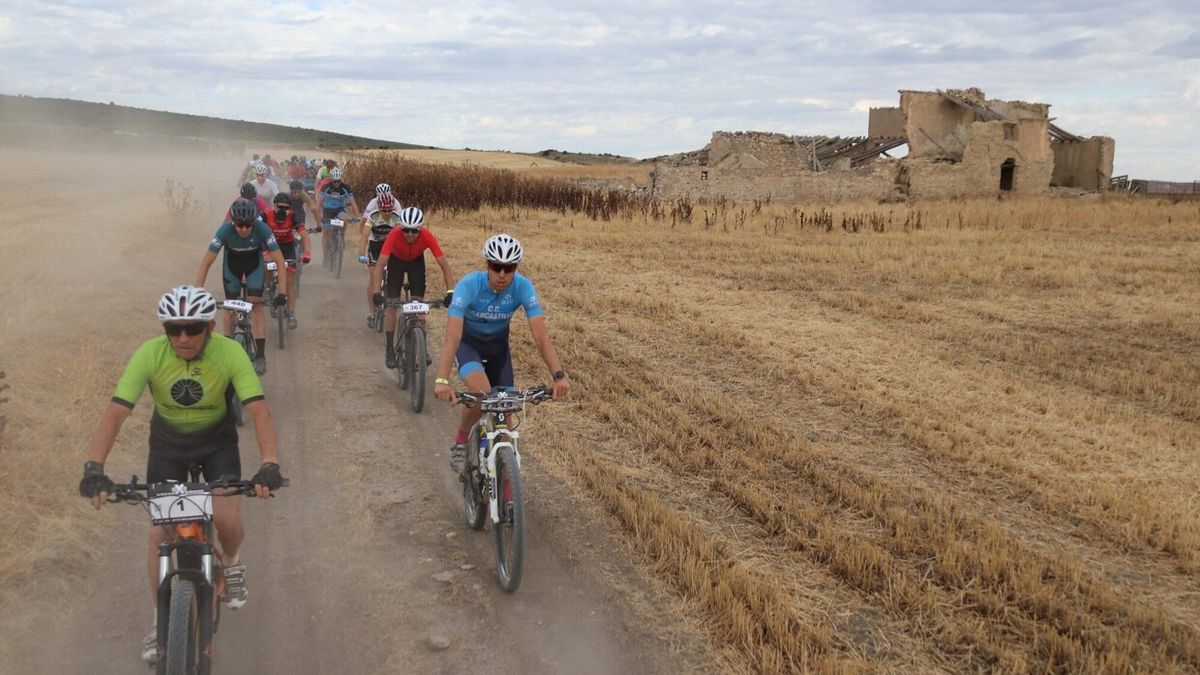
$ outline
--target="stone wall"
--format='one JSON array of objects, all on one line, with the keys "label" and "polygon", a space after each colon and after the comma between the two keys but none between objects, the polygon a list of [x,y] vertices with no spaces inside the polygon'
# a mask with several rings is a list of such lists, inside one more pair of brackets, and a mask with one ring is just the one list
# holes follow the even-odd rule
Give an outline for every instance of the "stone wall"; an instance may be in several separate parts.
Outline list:
[{"label": "stone wall", "polygon": [[724,169],[718,167],[657,165],[653,175],[653,195],[663,199],[687,198],[692,200],[725,198],[737,201],[748,201],[768,199],[773,201],[840,200],[868,199],[879,200],[890,198],[895,189],[899,161],[888,161],[857,169],[832,171]]},{"label": "stone wall", "polygon": [[[709,144],[708,163],[711,167],[718,165],[731,156],[748,155],[768,166],[781,168],[795,166],[807,165],[808,157],[807,149],[797,147],[792,137],[784,134],[761,132],[715,132]],[[739,158],[742,164],[751,161],[747,158]]]},{"label": "stone wall", "polygon": [[959,158],[967,142],[967,128],[975,119],[974,113],[948,100],[942,94],[935,92],[901,91],[900,105],[904,119],[904,137],[908,139],[910,158],[949,156]]},{"label": "stone wall", "polygon": [[1063,187],[1073,187],[1093,191],[1107,190],[1111,178],[1115,143],[1111,137],[1095,136],[1079,142],[1056,142],[1051,144],[1054,160],[1054,167],[1051,185]]}]

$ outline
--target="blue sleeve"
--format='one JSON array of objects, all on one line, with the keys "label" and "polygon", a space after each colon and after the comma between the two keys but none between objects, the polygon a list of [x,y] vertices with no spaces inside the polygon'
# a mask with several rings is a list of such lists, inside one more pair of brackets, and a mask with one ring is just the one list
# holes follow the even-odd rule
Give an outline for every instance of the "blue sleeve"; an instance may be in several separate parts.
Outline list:
[{"label": "blue sleeve", "polygon": [[517,294],[518,299],[526,314],[527,318],[531,319],[543,314],[543,310],[539,302],[533,283],[527,278],[522,276],[519,281],[523,282]]},{"label": "blue sleeve", "polygon": [[221,249],[225,240],[229,237],[232,231],[232,222],[226,221],[219,227],[209,245],[208,250],[213,253],[218,253]]},{"label": "blue sleeve", "polygon": [[255,221],[255,230],[262,239],[268,251],[278,251],[280,248],[276,239],[272,231],[265,222],[260,219]]},{"label": "blue sleeve", "polygon": [[465,318],[467,308],[474,299],[476,285],[472,283],[472,278],[470,274],[460,279],[455,287],[451,305],[447,311],[448,316],[458,318]]}]

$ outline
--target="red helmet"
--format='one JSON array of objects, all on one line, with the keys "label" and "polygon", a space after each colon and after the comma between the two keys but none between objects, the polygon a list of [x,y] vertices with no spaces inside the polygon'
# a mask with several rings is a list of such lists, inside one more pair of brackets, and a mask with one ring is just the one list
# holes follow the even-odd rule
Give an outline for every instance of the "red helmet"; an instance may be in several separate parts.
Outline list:
[{"label": "red helmet", "polygon": [[393,211],[395,208],[395,199],[391,193],[385,193],[378,196],[376,200],[377,207],[381,211]]}]

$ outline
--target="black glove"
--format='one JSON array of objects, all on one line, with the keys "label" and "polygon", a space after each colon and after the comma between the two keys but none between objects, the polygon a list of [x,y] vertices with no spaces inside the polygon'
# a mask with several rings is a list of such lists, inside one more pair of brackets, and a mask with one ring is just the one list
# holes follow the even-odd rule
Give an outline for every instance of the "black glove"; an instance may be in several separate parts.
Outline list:
[{"label": "black glove", "polygon": [[280,293],[275,295],[272,301],[272,305],[276,307],[280,307],[286,305],[287,301],[287,293]]},{"label": "black glove", "polygon": [[385,299],[383,293],[377,292],[373,294],[373,301],[376,306],[385,304]]},{"label": "black glove", "polygon": [[103,492],[113,493],[114,489],[114,483],[104,473],[103,465],[97,462],[90,461],[85,463],[84,475],[80,483],[79,488],[80,496],[87,498],[91,498],[96,496]]},{"label": "black glove", "polygon": [[451,304],[453,297],[453,290],[448,290],[445,294],[443,301],[443,306],[448,308]]},{"label": "black glove", "polygon": [[252,477],[251,482],[255,484],[264,486],[270,490],[276,490],[283,486],[284,480],[280,472],[280,468],[278,464],[273,462],[266,462],[261,465],[257,473]]}]

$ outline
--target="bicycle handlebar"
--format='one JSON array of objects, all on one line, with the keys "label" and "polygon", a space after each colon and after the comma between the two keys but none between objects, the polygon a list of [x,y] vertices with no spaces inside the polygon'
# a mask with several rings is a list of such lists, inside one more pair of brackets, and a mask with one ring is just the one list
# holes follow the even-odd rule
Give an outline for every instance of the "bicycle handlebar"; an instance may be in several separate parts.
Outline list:
[{"label": "bicycle handlebar", "polygon": [[552,397],[552,389],[548,385],[540,384],[521,390],[504,390],[490,393],[461,390],[455,392],[456,401],[468,407],[473,407],[489,402],[510,401],[517,400],[527,403],[538,404]]},{"label": "bicycle handlebar", "polygon": [[[169,485],[174,484],[169,482],[155,483],[137,483],[137,476],[133,476],[129,483],[114,484],[113,489],[108,498],[109,503],[125,502],[132,503],[147,501],[149,497],[148,493],[151,488],[162,485]],[[230,489],[234,491],[219,496],[254,495],[256,484],[249,480],[224,478],[205,483],[188,483],[188,485],[199,488],[203,488],[210,492],[217,489]],[[286,477],[280,487],[287,487],[290,482]]]}]

